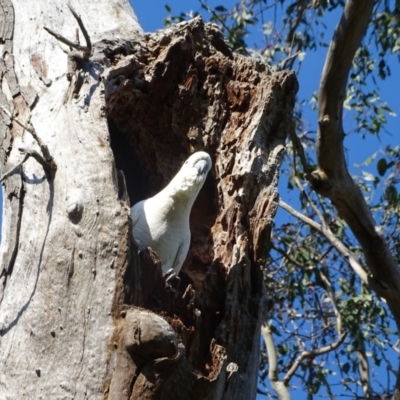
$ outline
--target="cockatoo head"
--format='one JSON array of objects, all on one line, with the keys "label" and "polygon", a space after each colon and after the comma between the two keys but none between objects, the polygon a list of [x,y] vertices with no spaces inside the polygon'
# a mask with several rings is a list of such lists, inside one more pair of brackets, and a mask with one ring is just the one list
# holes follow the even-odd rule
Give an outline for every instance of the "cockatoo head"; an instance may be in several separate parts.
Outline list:
[{"label": "cockatoo head", "polygon": [[180,170],[173,179],[170,184],[172,187],[174,192],[179,193],[186,194],[195,198],[206,180],[207,175],[211,168],[212,164],[210,156],[206,152],[200,151],[191,155],[182,166]]}]

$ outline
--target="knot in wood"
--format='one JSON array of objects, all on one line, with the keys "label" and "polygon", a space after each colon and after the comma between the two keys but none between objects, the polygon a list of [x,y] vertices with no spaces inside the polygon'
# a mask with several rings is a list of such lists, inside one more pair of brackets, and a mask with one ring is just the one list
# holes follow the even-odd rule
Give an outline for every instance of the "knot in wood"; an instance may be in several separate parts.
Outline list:
[{"label": "knot in wood", "polygon": [[329,191],[331,190],[330,181],[328,175],[323,171],[319,169],[317,169],[311,173],[311,182],[312,188],[320,194],[324,196],[327,196]]},{"label": "knot in wood", "polygon": [[320,126],[326,126],[330,124],[331,120],[329,116],[330,115],[325,115],[321,118],[320,118],[318,122]]},{"label": "knot in wood", "polygon": [[146,361],[163,358],[172,358],[178,354],[178,339],[175,333],[169,324],[161,317],[153,313],[147,311],[133,309],[135,310],[128,310],[125,319],[125,324],[123,330],[122,340],[126,350],[134,358],[137,356]]},{"label": "knot in wood", "polygon": [[76,223],[80,221],[81,220],[84,208],[83,204],[80,198],[78,198],[75,196],[71,196],[68,200],[67,202],[66,211],[71,222]]}]

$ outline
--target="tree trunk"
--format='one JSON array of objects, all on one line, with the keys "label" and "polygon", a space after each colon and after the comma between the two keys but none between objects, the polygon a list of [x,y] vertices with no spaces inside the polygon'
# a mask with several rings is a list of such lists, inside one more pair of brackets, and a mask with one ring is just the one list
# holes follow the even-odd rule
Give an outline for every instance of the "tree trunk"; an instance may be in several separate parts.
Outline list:
[{"label": "tree trunk", "polygon": [[[233,54],[216,27],[197,19],[151,35],[143,35],[127,0],[76,1],[71,4],[80,16],[92,42],[72,51],[45,30],[44,26],[75,42],[76,20],[63,1],[37,2],[1,0],[2,58],[0,63],[1,95],[1,162],[4,181],[3,238],[1,246],[0,284],[0,399],[32,398],[111,399],[254,399],[258,372],[260,324],[265,316],[265,295],[262,272],[278,198],[277,185],[280,158],[288,130],[293,129],[292,112],[297,83],[293,73],[273,73],[264,63]],[[215,164],[191,212],[192,245],[179,278],[167,284],[162,277],[157,255],[150,250],[138,252],[130,232],[129,206],[159,191],[179,169],[181,162],[197,149],[209,152]]]}]

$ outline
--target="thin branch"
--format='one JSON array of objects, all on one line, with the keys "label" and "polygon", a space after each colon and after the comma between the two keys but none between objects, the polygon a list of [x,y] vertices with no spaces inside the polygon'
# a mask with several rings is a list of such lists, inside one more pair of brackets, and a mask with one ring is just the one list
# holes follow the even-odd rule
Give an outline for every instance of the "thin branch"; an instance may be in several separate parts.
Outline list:
[{"label": "thin branch", "polygon": [[16,166],[12,167],[9,171],[5,172],[0,180],[0,183],[4,182],[5,180],[6,179],[14,173],[29,157],[28,153],[27,155],[26,153],[25,156],[22,160],[23,161],[19,162]]},{"label": "thin branch", "polygon": [[322,214],[308,195],[301,183],[297,176],[294,176],[294,180],[296,184],[300,190],[306,198],[308,202],[316,214],[319,218],[321,222],[324,227],[327,227],[327,224]]},{"label": "thin branch", "polygon": [[55,177],[54,176],[55,171],[45,158],[39,153],[35,150],[34,149],[22,148],[17,149],[22,153],[26,154],[26,156],[29,156],[33,158],[42,166],[48,180],[49,180]]},{"label": "thin branch", "polygon": [[[300,138],[298,137],[293,129],[289,130],[289,136],[293,146],[294,154],[298,156],[306,177],[308,181],[312,184],[314,179],[311,173],[311,169],[307,161],[307,160],[303,146]],[[294,166],[296,165],[294,161]]]},{"label": "thin branch", "polygon": [[[290,256],[290,251],[286,252],[281,249],[273,243],[271,243],[271,248],[275,250],[277,252],[282,255],[284,259],[285,259],[302,270],[305,271],[310,268],[308,268],[304,265],[295,260],[294,258]],[[313,267],[311,268],[313,269],[315,268]]]},{"label": "thin branch", "polygon": [[337,331],[339,335],[342,335],[342,320],[340,312],[337,303],[334,291],[330,281],[329,280],[325,275],[321,269],[318,269],[317,272],[319,276],[325,287],[325,289],[330,299],[336,318],[337,327]]},{"label": "thin branch", "polygon": [[59,41],[69,46],[70,47],[83,52],[83,53],[87,54],[88,50],[88,48],[79,44],[77,44],[64,37],[51,29],[44,26],[43,28],[50,34],[56,38]]},{"label": "thin branch", "polygon": [[291,378],[304,359],[312,359],[316,357],[327,353],[339,347],[343,342],[347,335],[347,332],[342,332],[339,336],[337,340],[329,345],[314,350],[308,351],[303,351],[294,363],[287,373],[282,382],[286,385],[288,384]]},{"label": "thin branch", "polygon": [[324,354],[333,350],[340,346],[343,342],[348,332],[342,332],[342,320],[341,315],[338,308],[334,291],[332,286],[329,280],[321,270],[317,269],[318,274],[325,287],[325,289],[331,301],[335,316],[336,316],[337,331],[339,336],[337,341],[327,346],[310,351],[303,351],[289,370],[283,380],[283,383],[287,384],[301,363],[305,359],[311,359],[316,357],[316,356]]},{"label": "thin branch", "polygon": [[[288,255],[290,253],[292,249],[295,245],[296,240],[299,235],[301,231],[301,228],[299,228],[299,229],[293,237],[294,240],[293,241],[291,244],[289,244],[287,251]],[[279,270],[280,269],[284,266],[285,262],[285,258],[283,258],[279,266]],[[278,249],[277,251],[279,251]],[[273,244],[272,245],[273,247]]]},{"label": "thin branch", "polygon": [[268,377],[270,381],[272,387],[278,396],[279,400],[292,400],[288,390],[286,386],[283,382],[278,380],[277,359],[275,345],[274,343],[270,326],[264,322],[261,327],[261,333],[264,339],[266,347],[268,358]]},{"label": "thin branch", "polygon": [[[203,0],[199,0],[200,3],[202,7],[215,17],[221,24],[228,33],[232,34],[233,38],[234,36],[237,41],[237,36],[235,32],[235,30],[229,28],[216,12],[205,4]],[[244,48],[240,48],[247,54],[249,54],[247,50]]]},{"label": "thin branch", "polygon": [[325,236],[328,240],[339,252],[343,257],[347,258],[350,265],[354,271],[360,278],[364,284],[369,285],[368,275],[362,266],[358,261],[355,255],[347,248],[343,244],[331,231],[328,227],[324,227],[319,224],[303,214],[299,212],[293,208],[283,201],[279,199],[279,205],[288,212],[294,216],[307,224],[312,227]]},{"label": "thin branch", "polygon": [[54,161],[47,146],[43,142],[37,134],[35,130],[31,125],[27,126],[25,125],[11,114],[4,106],[0,105],[0,107],[6,114],[10,119],[14,121],[24,129],[30,133],[37,143],[42,153],[42,155],[34,150],[21,148],[19,150],[27,155],[23,160],[23,161],[16,166],[10,171],[5,174],[0,181],[1,182],[15,171],[16,167],[17,168],[25,162],[28,156],[35,158],[42,166],[46,174],[47,179],[53,179],[57,168],[57,166]]},{"label": "thin branch", "polygon": [[300,49],[293,54],[289,56],[284,60],[283,65],[281,69],[281,70],[285,70],[287,65],[291,62],[290,69],[292,68],[293,63],[292,61],[296,59],[296,57],[301,53]]},{"label": "thin branch", "polygon": [[366,355],[366,351],[363,337],[360,331],[357,336],[357,341],[358,345],[356,353],[359,364],[359,371],[361,380],[361,384],[364,395],[366,400],[373,400],[373,395],[371,389],[370,383],[369,368],[368,360]]},{"label": "thin branch", "polygon": [[0,105],[0,107],[11,120],[13,120],[24,129],[31,133],[33,136],[33,132],[31,128],[26,126],[11,114],[4,106]]},{"label": "thin branch", "polygon": [[92,47],[91,41],[88,33],[84,25],[80,16],[74,9],[70,3],[71,2],[67,2],[67,6],[77,21],[80,28],[84,36],[87,45],[86,50],[84,50],[86,54],[90,55]]},{"label": "thin branch", "polygon": [[43,142],[37,134],[35,130],[31,125],[27,126],[25,125],[11,114],[4,106],[0,105],[1,109],[6,113],[11,120],[13,120],[24,129],[30,133],[33,137],[39,146],[42,152],[45,159],[49,162],[53,159],[52,158],[49,151],[47,146]]},{"label": "thin branch", "polygon": [[200,3],[203,8],[219,21],[226,30],[227,32],[231,32],[231,28],[230,30],[229,28],[215,11],[209,7],[201,0],[199,0]]},{"label": "thin branch", "polygon": [[[279,399],[287,399],[286,394],[287,389],[286,386],[289,382],[291,378],[304,359],[312,359],[318,356],[334,350],[342,344],[348,332],[342,332],[342,319],[336,300],[335,294],[332,286],[329,280],[320,269],[315,269],[331,301],[336,319],[338,338],[335,342],[327,346],[310,351],[303,351],[293,364],[282,381],[278,381],[277,368],[277,364],[275,348],[269,325],[263,324],[261,330],[266,345],[269,362],[269,378],[272,386],[278,395]],[[304,267],[294,261],[292,262],[304,269]],[[285,257],[289,258],[288,254],[284,254]],[[278,251],[282,253],[280,249],[274,249]]]},{"label": "thin branch", "polygon": [[319,263],[322,263],[323,259],[325,259],[325,258],[329,253],[331,250],[333,246],[331,244],[321,255],[319,258]]}]

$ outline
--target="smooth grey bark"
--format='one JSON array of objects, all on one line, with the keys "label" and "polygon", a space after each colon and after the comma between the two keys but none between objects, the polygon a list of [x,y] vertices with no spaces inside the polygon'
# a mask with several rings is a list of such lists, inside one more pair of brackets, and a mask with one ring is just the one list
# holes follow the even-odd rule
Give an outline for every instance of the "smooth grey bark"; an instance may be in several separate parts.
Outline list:
[{"label": "smooth grey bark", "polygon": [[276,351],[274,342],[270,326],[264,323],[261,328],[261,333],[264,340],[268,357],[268,378],[270,381],[272,387],[278,396],[278,400],[291,400],[290,392],[287,387],[283,381],[279,380],[278,373],[278,364]]},{"label": "smooth grey bark", "polygon": [[[54,179],[48,179],[41,165],[32,156],[4,182],[4,202],[0,273],[0,399],[31,398],[103,398],[103,385],[112,373],[113,367],[109,349],[114,323],[111,311],[114,297],[117,266],[123,262],[124,252],[121,236],[128,231],[128,207],[119,199],[114,157],[109,145],[108,124],[103,112],[104,98],[99,80],[102,70],[96,62],[85,63],[83,72],[84,80],[80,92],[70,97],[70,85],[67,79],[67,57],[56,40],[43,29],[47,26],[74,40],[77,23],[64,1],[32,2],[2,0],[0,4],[2,12],[0,26],[6,28],[2,33],[0,71],[1,84],[0,103],[25,125],[31,125],[40,139],[48,147],[57,167]],[[72,4],[81,15],[94,42],[111,37],[134,37],[141,32],[128,1],[99,0],[94,9],[91,1],[73,1]],[[28,154],[44,154],[32,135],[1,111],[2,174],[13,169]]]}]

